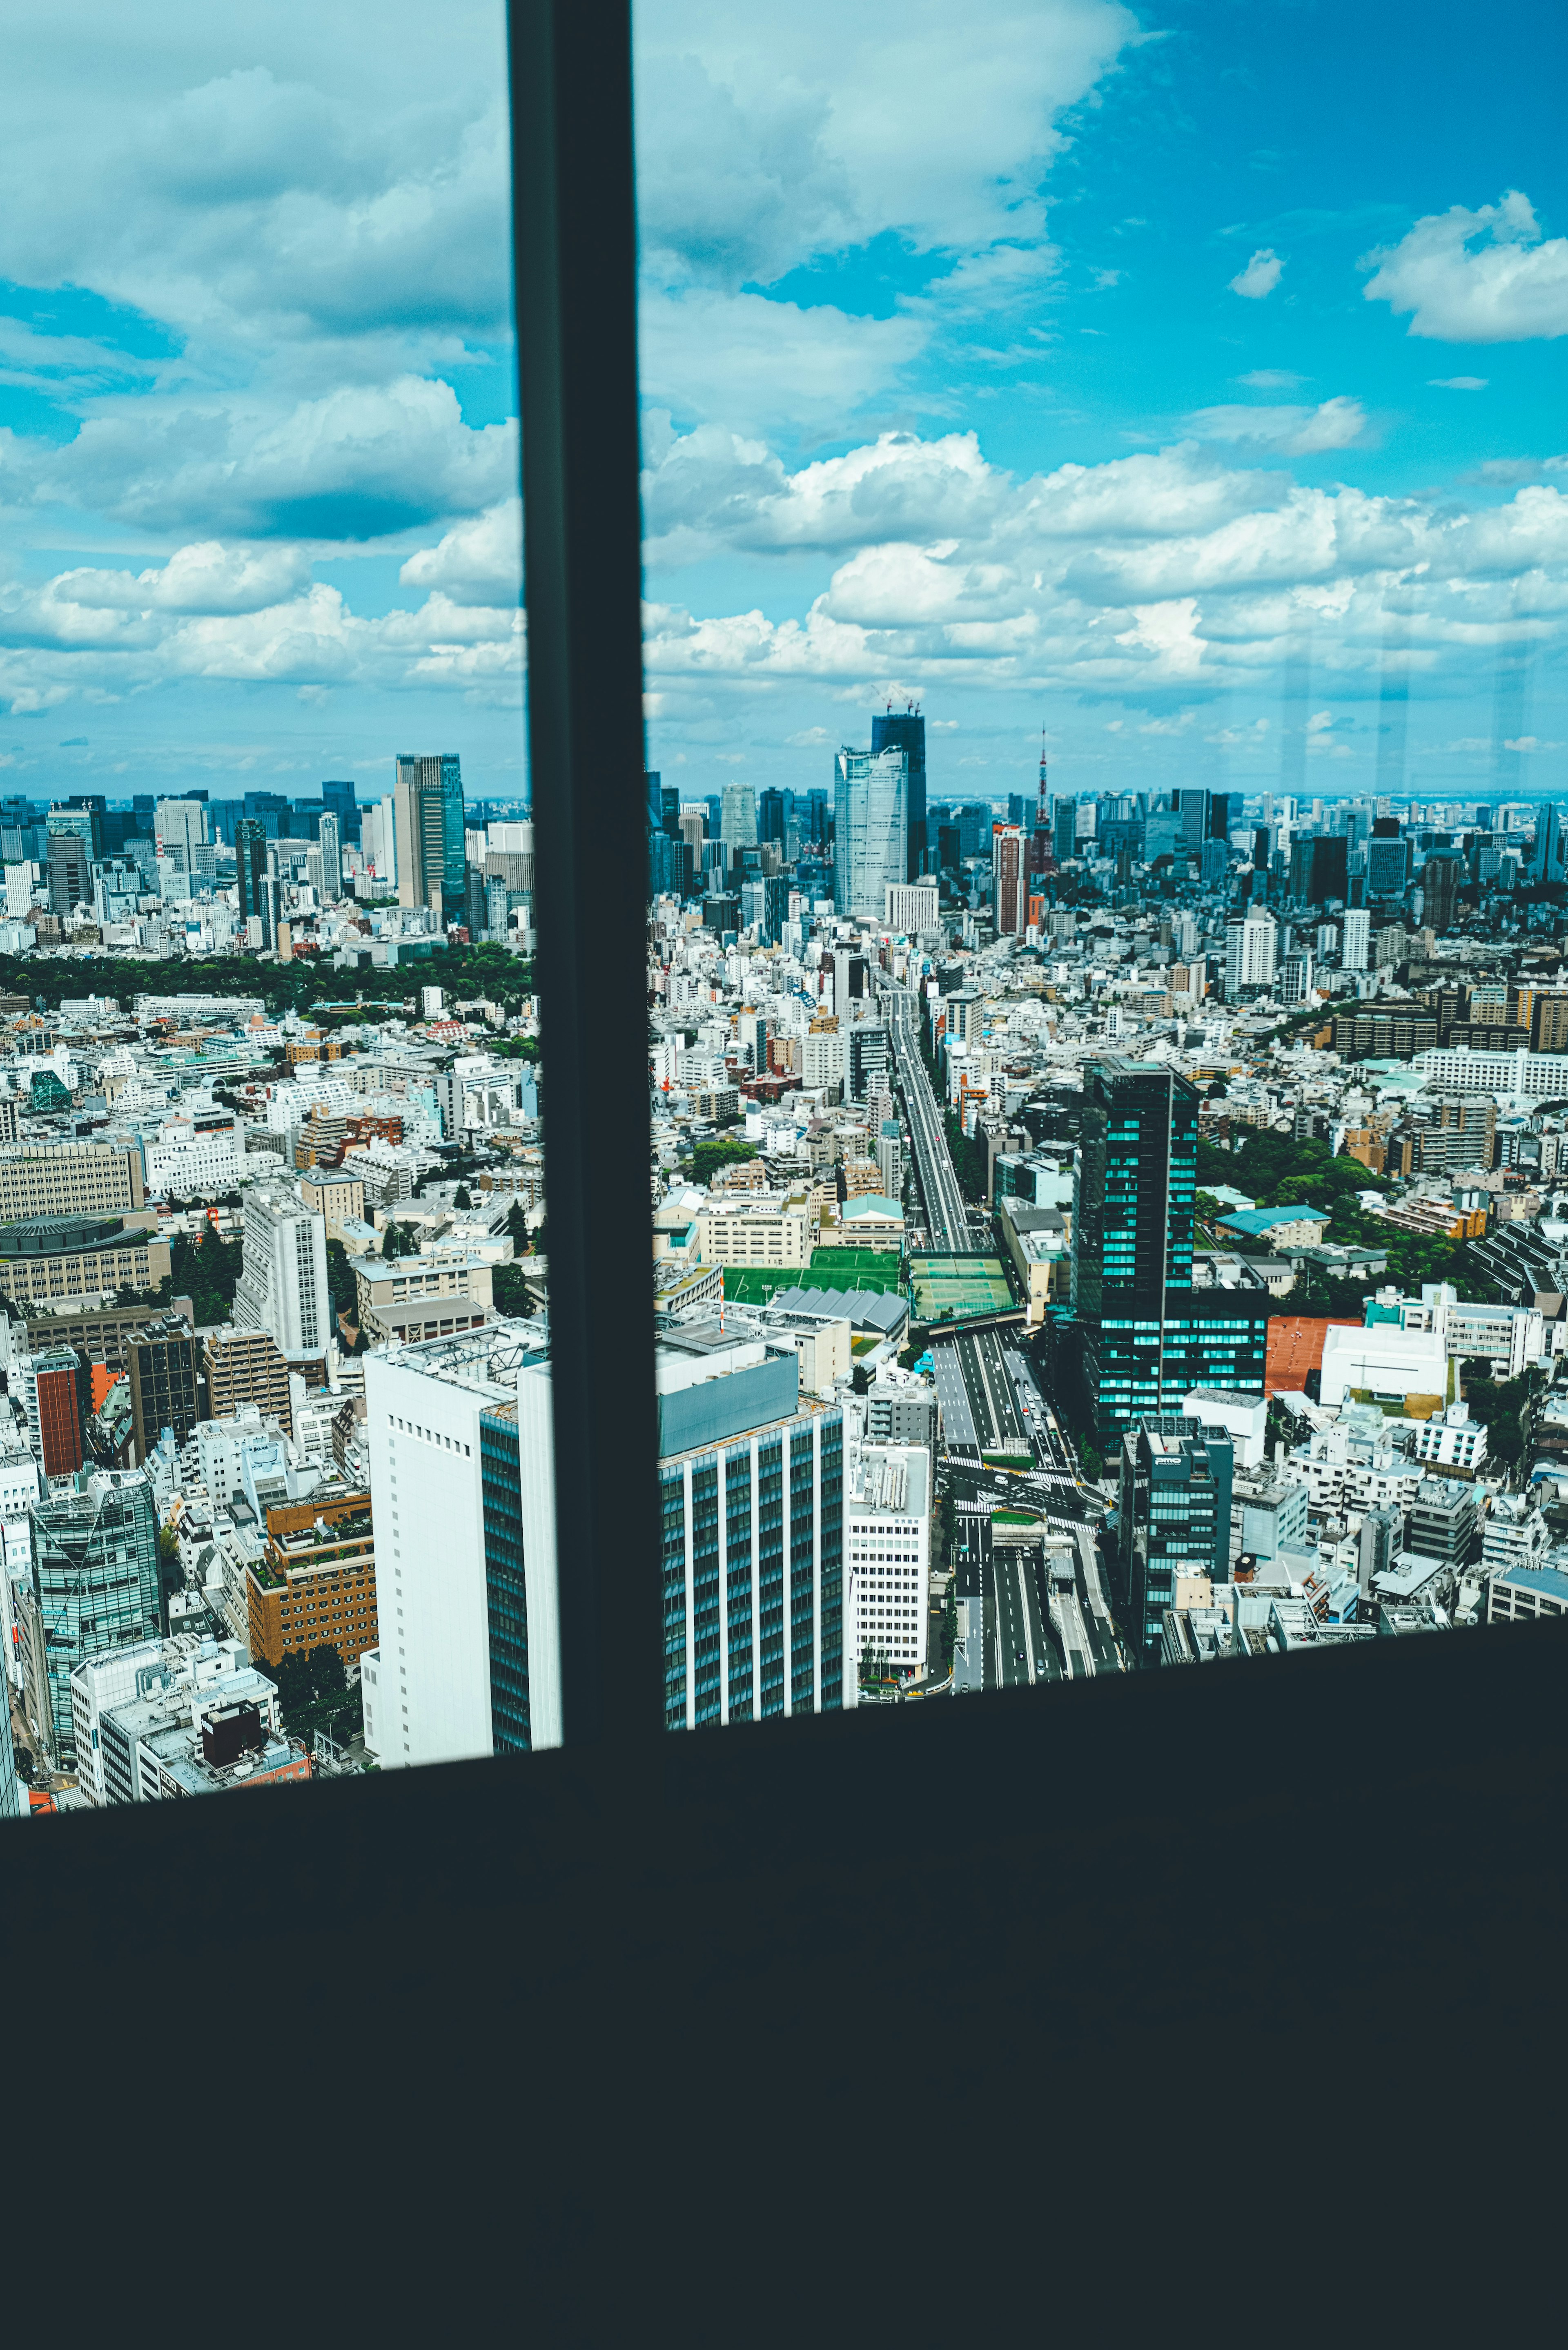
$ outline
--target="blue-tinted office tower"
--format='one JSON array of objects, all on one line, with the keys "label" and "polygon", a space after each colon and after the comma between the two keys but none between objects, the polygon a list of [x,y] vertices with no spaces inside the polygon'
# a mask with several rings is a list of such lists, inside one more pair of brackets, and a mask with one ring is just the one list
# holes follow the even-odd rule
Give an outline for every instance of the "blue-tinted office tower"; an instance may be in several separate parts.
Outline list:
[{"label": "blue-tinted office tower", "polygon": [[904,885],[908,870],[908,773],[902,746],[890,745],[877,754],[845,749],[836,755],[835,798],[835,903],[840,916],[864,917],[878,923],[885,919],[888,887]]},{"label": "blue-tinted office tower", "polygon": [[1555,803],[1546,802],[1538,809],[1533,846],[1529,870],[1532,879],[1541,882],[1551,881],[1561,878],[1563,867],[1563,846]]},{"label": "blue-tinted office tower", "polygon": [[339,844],[358,843],[361,837],[360,816],[356,796],[356,782],[352,779],[328,779],[322,782],[321,792],[324,811],[335,815],[338,822]]},{"label": "blue-tinted office tower", "polygon": [[1141,1419],[1179,1409],[1182,1398],[1195,1388],[1214,1385],[1250,1394],[1262,1393],[1270,1297],[1265,1287],[1192,1289],[1192,1256],[1198,1121],[1198,1093],[1182,1077],[1148,1063],[1108,1057],[1085,1068],[1079,1160],[1075,1175],[1072,1279],[1074,1362],[1083,1384],[1083,1402],[1096,1447],[1106,1460],[1115,1456],[1123,1431]]},{"label": "blue-tinted office tower", "polygon": [[873,755],[891,748],[904,751],[907,764],[907,862],[905,879],[910,880],[928,868],[926,748],[924,718],[920,713],[909,711],[900,713],[887,712],[873,716],[871,745]]},{"label": "blue-tinted office tower", "polygon": [[666,1727],[691,1728],[839,1709],[853,1695],[854,1659],[845,1654],[844,1617],[842,1412],[798,1395],[798,1357],[723,1333],[716,1323],[682,1328],[660,1346],[655,1368],[659,1399]]},{"label": "blue-tinted office tower", "polygon": [[1056,864],[1064,865],[1076,856],[1076,801],[1058,796],[1054,803],[1053,813],[1053,856]]},{"label": "blue-tinted office tower", "polygon": [[1228,1581],[1233,1461],[1233,1440],[1224,1430],[1173,1414],[1145,1418],[1124,1434],[1120,1453],[1117,1527],[1124,1628],[1141,1663],[1155,1664],[1161,1659],[1163,1611],[1176,1605],[1178,1577]]}]

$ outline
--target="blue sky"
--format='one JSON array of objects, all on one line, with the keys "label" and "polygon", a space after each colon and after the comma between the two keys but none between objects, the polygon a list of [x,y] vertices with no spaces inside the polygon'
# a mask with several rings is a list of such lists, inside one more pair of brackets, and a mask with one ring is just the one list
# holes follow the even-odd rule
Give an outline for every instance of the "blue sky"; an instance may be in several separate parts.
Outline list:
[{"label": "blue sky", "polygon": [[[1063,788],[1407,788],[1420,797],[1568,789],[1563,648],[1568,605],[1568,204],[1560,121],[1562,10],[1308,5],[865,0],[855,9],[670,0],[639,10],[649,758],[696,795],[734,779],[814,785],[887,695],[918,695],[929,719],[932,793],[1027,788],[1043,726]],[[500,9],[353,11],[278,5],[243,25],[180,0],[148,17],[67,0],[8,39],[14,126],[0,176],[0,789],[277,786],[350,773],[375,790],[398,749],[458,747],[473,794],[519,788],[521,678]]]}]

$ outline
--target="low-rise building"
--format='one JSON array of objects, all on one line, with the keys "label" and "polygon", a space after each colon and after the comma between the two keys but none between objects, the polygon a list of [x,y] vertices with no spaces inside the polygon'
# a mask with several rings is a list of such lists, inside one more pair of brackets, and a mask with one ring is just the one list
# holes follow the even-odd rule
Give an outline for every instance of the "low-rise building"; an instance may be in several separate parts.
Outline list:
[{"label": "low-rise building", "polygon": [[809,1264],[816,1236],[808,1202],[803,1196],[750,1195],[731,1200],[709,1199],[697,1214],[697,1255],[702,1263],[741,1266],[802,1268]]},{"label": "low-rise building", "polygon": [[253,1657],[275,1666],[289,1654],[306,1655],[321,1645],[336,1648],[347,1669],[356,1666],[362,1652],[378,1645],[378,1605],[373,1524],[370,1492],[322,1489],[302,1503],[288,1503],[268,1508],[265,1513],[266,1551],[247,1565],[249,1644]]},{"label": "low-rise building", "polygon": [[120,1290],[154,1291],[171,1274],[170,1246],[153,1232],[127,1226],[122,1217],[71,1215],[36,1218],[0,1228],[0,1282],[8,1296],[18,1305],[96,1297]]},{"label": "low-rise building", "polygon": [[1488,1586],[1487,1618],[1488,1624],[1568,1616],[1568,1572],[1557,1566],[1541,1566],[1532,1568],[1514,1567],[1492,1577]]},{"label": "low-rise building", "polygon": [[396,1339],[417,1340],[444,1336],[483,1326],[493,1312],[493,1267],[480,1256],[439,1254],[398,1257],[367,1256],[348,1260],[357,1283],[357,1318],[359,1329],[372,1344]]}]

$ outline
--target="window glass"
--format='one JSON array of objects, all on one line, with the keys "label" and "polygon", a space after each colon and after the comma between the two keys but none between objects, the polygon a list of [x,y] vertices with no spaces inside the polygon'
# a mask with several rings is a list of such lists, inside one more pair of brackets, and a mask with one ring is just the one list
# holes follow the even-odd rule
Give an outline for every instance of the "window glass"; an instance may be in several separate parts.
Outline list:
[{"label": "window glass", "polygon": [[[1239,11],[1212,5],[792,8],[645,0],[637,7],[655,1258],[659,1312],[667,1720],[689,1727],[1475,1626],[1494,1616],[1495,1572],[1544,1574],[1558,1534],[1542,1499],[1566,1149],[1562,497],[1553,387],[1563,309],[1563,161],[1544,78],[1519,76],[1519,56],[1561,54],[1554,12],[1523,6],[1494,58],[1413,8]],[[791,1506],[766,1507],[770,1460]]]},{"label": "window glass", "polygon": [[529,1674],[554,1635],[554,1559],[535,861],[523,720],[523,629],[504,10],[493,0],[441,11],[274,8],[244,24],[180,0],[133,16],[71,1],[12,25],[0,250],[0,469],[7,521],[1,610],[0,1283],[0,1628],[5,1658],[0,1811],[122,1804],[524,1749],[551,1733]]}]

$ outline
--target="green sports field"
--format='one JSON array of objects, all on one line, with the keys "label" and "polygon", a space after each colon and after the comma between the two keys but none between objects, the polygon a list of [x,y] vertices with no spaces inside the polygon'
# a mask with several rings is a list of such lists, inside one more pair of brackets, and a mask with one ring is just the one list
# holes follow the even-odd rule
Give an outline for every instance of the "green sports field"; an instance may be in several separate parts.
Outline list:
[{"label": "green sports field", "polygon": [[792,1287],[888,1292],[900,1290],[900,1259],[896,1253],[862,1250],[823,1247],[815,1251],[809,1268],[726,1267],[724,1274],[724,1293],[726,1301],[755,1305],[767,1304],[777,1291]]}]

